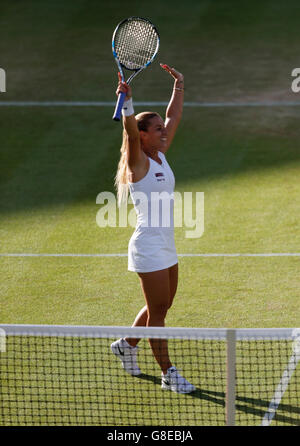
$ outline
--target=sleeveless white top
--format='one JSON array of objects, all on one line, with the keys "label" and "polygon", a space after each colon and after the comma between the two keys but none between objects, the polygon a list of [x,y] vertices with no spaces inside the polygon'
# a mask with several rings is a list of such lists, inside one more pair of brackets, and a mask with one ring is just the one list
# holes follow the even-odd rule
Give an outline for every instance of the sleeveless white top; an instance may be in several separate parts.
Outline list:
[{"label": "sleeveless white top", "polygon": [[163,153],[158,151],[158,155],[163,164],[160,164],[149,157],[149,169],[145,177],[135,183],[128,183],[131,197],[137,216],[137,221],[135,230],[130,240],[128,248],[128,270],[138,272],[150,272],[165,269],[178,263],[174,239],[174,195],[175,179],[172,171]]}]

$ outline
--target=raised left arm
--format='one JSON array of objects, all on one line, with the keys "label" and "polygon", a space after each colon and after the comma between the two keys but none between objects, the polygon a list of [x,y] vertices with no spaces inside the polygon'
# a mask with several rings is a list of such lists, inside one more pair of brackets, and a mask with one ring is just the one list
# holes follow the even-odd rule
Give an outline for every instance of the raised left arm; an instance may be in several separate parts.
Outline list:
[{"label": "raised left arm", "polygon": [[167,131],[167,144],[164,150],[165,153],[170,146],[174,137],[182,116],[183,105],[184,99],[184,76],[176,70],[166,65],[161,64],[161,67],[172,76],[174,80],[174,84],[172,94],[166,112],[165,126]]}]

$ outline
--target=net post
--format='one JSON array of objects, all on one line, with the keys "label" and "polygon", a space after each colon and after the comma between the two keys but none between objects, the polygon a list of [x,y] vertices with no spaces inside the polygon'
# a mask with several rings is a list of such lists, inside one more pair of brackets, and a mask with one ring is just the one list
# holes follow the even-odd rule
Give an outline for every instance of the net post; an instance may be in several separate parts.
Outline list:
[{"label": "net post", "polygon": [[235,408],[236,386],[236,330],[232,329],[228,329],[226,333],[227,355],[227,363],[226,361],[227,368],[226,372],[227,376],[226,401],[226,426],[235,426]]}]

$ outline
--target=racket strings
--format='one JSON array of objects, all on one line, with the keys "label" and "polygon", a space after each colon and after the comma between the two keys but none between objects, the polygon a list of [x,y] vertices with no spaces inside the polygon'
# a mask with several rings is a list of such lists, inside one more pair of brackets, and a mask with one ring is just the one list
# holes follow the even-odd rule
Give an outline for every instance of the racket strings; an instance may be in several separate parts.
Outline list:
[{"label": "racket strings", "polygon": [[143,21],[127,21],[124,25],[120,27],[115,37],[115,51],[120,62],[128,69],[138,69],[146,65],[152,59],[156,52],[158,41],[158,36],[155,30],[150,23]]}]

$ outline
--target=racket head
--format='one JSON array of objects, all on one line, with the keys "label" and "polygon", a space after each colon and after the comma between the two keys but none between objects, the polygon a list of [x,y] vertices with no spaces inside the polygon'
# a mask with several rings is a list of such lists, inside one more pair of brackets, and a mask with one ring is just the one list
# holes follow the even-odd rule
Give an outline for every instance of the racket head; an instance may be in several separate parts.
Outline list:
[{"label": "racket head", "polygon": [[124,20],[118,24],[113,34],[112,43],[112,50],[120,71],[123,80],[124,80],[123,69],[134,71],[139,71],[151,64],[158,52],[160,40],[158,30],[149,20],[139,17],[132,16]]}]

